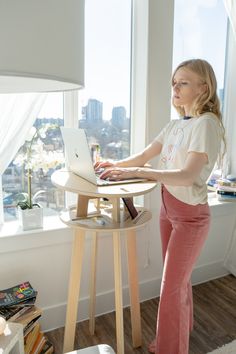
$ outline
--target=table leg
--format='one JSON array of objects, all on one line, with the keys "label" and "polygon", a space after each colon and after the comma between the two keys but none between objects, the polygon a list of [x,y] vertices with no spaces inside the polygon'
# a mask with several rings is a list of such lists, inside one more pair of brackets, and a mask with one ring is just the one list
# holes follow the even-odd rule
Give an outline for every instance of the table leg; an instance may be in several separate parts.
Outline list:
[{"label": "table leg", "polygon": [[92,243],[91,262],[91,271],[90,282],[90,300],[89,319],[89,330],[91,335],[93,335],[95,330],[95,316],[96,296],[96,271],[97,251],[97,234],[96,232],[92,232]]},{"label": "table leg", "polygon": [[142,343],[141,326],[140,305],[139,300],[138,278],[137,267],[136,241],[136,234],[135,230],[129,230],[126,237],[127,245],[128,270],[129,278],[130,299],[131,309],[131,315],[132,335],[133,345],[135,348],[141,346]]},{"label": "table leg", "polygon": [[112,217],[113,221],[118,222],[120,222],[120,199],[118,198],[115,198],[111,199],[111,201],[113,206],[112,211]]},{"label": "table leg", "polygon": [[85,235],[85,231],[76,229],[74,232],[74,238],[71,259],[71,264],[69,284],[67,310],[65,328],[63,353],[69,352],[73,350],[74,346],[74,342],[76,323],[78,306],[80,286],[81,275],[82,269],[82,262],[84,250]]},{"label": "table leg", "polygon": [[117,349],[117,354],[124,354],[124,339],[123,316],[123,310],[122,289],[122,285],[121,262],[121,252],[120,237],[120,233],[117,231],[113,231],[113,241],[114,263],[114,269],[115,291],[115,297],[116,319],[116,327]]},{"label": "table leg", "polygon": [[77,215],[76,215],[77,217],[81,216],[81,217],[85,216],[85,217],[87,216],[88,208],[89,199],[91,199],[88,196],[78,195],[77,202]]}]

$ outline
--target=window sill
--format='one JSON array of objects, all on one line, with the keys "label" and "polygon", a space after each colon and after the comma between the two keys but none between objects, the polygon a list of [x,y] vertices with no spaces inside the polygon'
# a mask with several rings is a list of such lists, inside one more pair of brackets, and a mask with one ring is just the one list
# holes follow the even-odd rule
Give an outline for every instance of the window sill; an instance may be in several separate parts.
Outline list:
[{"label": "window sill", "polygon": [[16,252],[45,247],[49,247],[62,244],[64,245],[72,242],[72,237],[73,233],[71,232],[70,228],[60,221],[58,215],[52,215],[48,216],[44,216],[44,224],[42,229],[36,229],[25,231],[23,231],[19,224],[18,220],[11,221],[4,224],[0,226],[0,254],[3,253]]},{"label": "window sill", "polygon": [[208,201],[211,211],[212,216],[220,216],[227,215],[233,213],[235,214],[236,208],[236,202],[232,201],[219,201],[217,196],[216,192],[209,192],[208,195]]},{"label": "window sill", "polygon": [[0,239],[3,238],[7,237],[24,235],[41,234],[47,232],[65,229],[68,228],[65,224],[61,221],[56,212],[51,213],[53,212],[49,209],[46,209],[44,213],[43,224],[43,228],[41,229],[36,229],[24,231],[19,224],[19,221],[17,220],[10,221],[6,222],[2,225],[0,225]]},{"label": "window sill", "polygon": [[17,220],[7,222],[0,226],[0,238],[5,237],[7,237],[19,235],[23,235],[39,233],[43,233],[49,231],[57,230],[62,229],[68,227],[63,223],[62,223],[58,216],[59,215],[53,215],[51,216],[44,216],[44,223],[43,228],[39,229],[35,229],[24,231],[19,225],[19,221]]},{"label": "window sill", "polygon": [[[42,229],[36,229],[25,231],[23,231],[19,224],[18,220],[11,221],[7,222],[0,226],[0,240],[17,236],[21,236],[36,235],[34,236],[50,233],[54,231],[70,229],[69,227],[62,222],[56,213],[53,215],[48,215],[44,216],[44,224]],[[235,213],[236,209],[236,202],[219,201],[215,192],[209,192],[208,195],[208,200],[212,215],[215,216],[223,215],[227,215],[231,213]]]}]

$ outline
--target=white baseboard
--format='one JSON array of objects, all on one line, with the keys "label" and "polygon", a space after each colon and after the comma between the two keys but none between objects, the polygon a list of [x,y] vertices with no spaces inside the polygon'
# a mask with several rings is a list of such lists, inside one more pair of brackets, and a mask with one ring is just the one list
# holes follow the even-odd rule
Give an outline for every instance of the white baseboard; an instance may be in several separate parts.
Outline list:
[{"label": "white baseboard", "polygon": [[[48,331],[57,328],[64,327],[65,323],[66,309],[66,303],[62,303],[60,304],[56,304],[52,306],[43,308],[43,314],[40,320],[43,331]],[[220,262],[216,262],[212,264],[208,264],[201,266],[195,268],[192,275],[192,281],[193,285],[201,283],[227,275],[229,273],[223,265],[223,260]],[[159,296],[161,280],[160,278],[154,278],[139,284],[140,298],[140,302],[142,302]],[[115,307],[114,300],[114,290],[98,294],[96,295],[96,316],[114,311]],[[80,299],[79,304],[78,321],[88,319],[89,299],[88,297]],[[123,307],[129,306],[129,291],[127,285],[123,290]]]},{"label": "white baseboard", "polygon": [[224,260],[222,259],[223,260],[212,263],[199,266],[194,269],[192,275],[192,284],[194,285],[206,282],[215,279],[225,276],[230,273],[229,272],[224,266]]},{"label": "white baseboard", "polygon": [[[41,325],[43,331],[46,331],[65,326],[66,308],[66,303],[62,303],[52,306],[43,308],[43,314],[40,320]],[[115,311],[115,302],[114,290],[110,290],[112,291],[96,294],[96,316]],[[150,281],[144,282],[139,285],[140,299],[141,302],[153,298],[157,297],[159,294],[161,279],[151,279]],[[86,297],[79,300],[79,308],[77,320],[82,321],[88,319],[89,307],[89,297]],[[129,291],[128,286],[123,288],[123,307],[129,306]]]}]

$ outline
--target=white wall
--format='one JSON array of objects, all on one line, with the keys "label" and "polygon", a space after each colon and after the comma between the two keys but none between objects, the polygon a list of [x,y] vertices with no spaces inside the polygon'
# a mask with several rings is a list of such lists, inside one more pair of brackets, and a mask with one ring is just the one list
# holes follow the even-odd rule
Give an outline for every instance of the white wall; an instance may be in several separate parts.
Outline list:
[{"label": "white wall", "polygon": [[[72,235],[72,231],[60,223],[57,218],[52,222],[62,229],[44,231],[37,231],[0,238],[0,288],[3,289],[14,285],[22,281],[29,280],[38,292],[37,305],[43,309],[43,315],[41,321],[44,330],[64,326],[67,297],[68,278],[70,267],[70,262]],[[193,283],[203,282],[227,274],[227,270],[223,266],[224,257],[231,237],[235,217],[236,203],[212,206],[213,219],[209,236],[202,253],[193,272]],[[155,201],[156,208],[152,209],[153,218],[149,225],[137,232],[137,243],[138,265],[141,301],[158,296],[161,278],[162,267],[161,253],[158,226],[158,217],[160,201],[159,196],[159,187],[151,195],[151,200]],[[100,234],[98,245],[97,286],[97,314],[114,311],[113,251],[111,234]],[[79,309],[79,321],[88,317],[89,287],[90,237],[88,233],[85,251]],[[124,306],[129,305],[127,271],[125,245],[123,237],[122,246],[123,280],[124,294]]]}]

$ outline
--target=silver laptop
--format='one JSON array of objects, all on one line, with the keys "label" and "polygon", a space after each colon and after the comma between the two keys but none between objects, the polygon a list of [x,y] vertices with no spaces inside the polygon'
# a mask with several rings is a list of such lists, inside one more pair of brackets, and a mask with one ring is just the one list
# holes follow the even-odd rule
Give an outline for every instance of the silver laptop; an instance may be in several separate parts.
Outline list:
[{"label": "silver laptop", "polygon": [[111,181],[100,179],[99,176],[95,172],[88,143],[86,135],[83,129],[60,127],[65,148],[65,155],[66,165],[69,170],[79,176],[98,186],[104,186],[116,184],[132,183],[137,182],[142,182],[146,179],[130,179],[118,181]]}]

